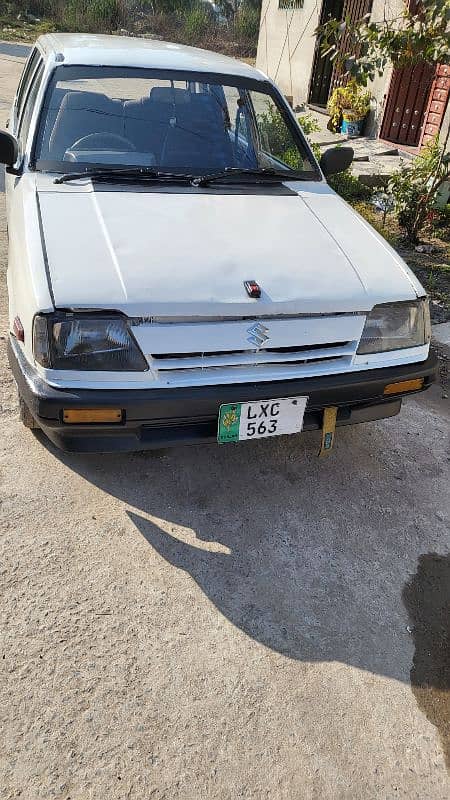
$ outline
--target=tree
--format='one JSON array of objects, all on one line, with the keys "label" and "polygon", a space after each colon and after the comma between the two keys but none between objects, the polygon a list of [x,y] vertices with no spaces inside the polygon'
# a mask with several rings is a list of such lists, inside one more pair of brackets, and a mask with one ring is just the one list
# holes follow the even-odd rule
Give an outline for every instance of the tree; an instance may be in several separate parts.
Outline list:
[{"label": "tree", "polygon": [[239,10],[245,8],[260,12],[262,3],[262,0],[216,0],[216,4],[220,9],[224,15],[230,19],[234,19]]},{"label": "tree", "polygon": [[[354,22],[348,17],[342,20],[331,19],[317,29],[316,33],[321,38],[321,55],[328,55],[334,61],[338,71],[364,86],[378,75],[382,76],[387,66],[398,68],[409,66],[422,62],[433,64],[447,62],[449,54],[450,0],[420,0],[411,4],[395,19],[385,17],[381,21],[372,20],[370,14]],[[430,216],[440,187],[449,179],[450,157],[446,150],[450,134],[449,130],[443,145],[439,145],[438,138],[424,149],[416,160],[393,175],[390,182],[400,225],[404,227],[410,240],[416,244],[419,234]]]},{"label": "tree", "polygon": [[381,76],[387,66],[402,67],[423,61],[433,64],[448,60],[449,52],[450,0],[425,0],[427,2],[411,4],[410,10],[406,8],[394,19],[385,15],[382,20],[372,20],[369,13],[360,20],[352,21],[348,16],[341,20],[333,18],[317,28],[316,34],[320,37],[322,55],[329,55],[341,73],[351,76],[363,86],[375,78],[376,74]]}]

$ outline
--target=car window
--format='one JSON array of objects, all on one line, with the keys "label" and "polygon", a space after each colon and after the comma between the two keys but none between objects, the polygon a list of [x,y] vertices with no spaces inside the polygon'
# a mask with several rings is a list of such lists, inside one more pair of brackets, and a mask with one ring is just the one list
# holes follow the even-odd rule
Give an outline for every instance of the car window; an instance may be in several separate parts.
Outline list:
[{"label": "car window", "polygon": [[44,66],[42,62],[37,70],[31,83],[29,86],[29,91],[25,97],[22,116],[19,123],[18,132],[18,138],[22,151],[25,146],[29,130],[31,120],[37,96],[41,83],[44,70]]},{"label": "car window", "polygon": [[270,97],[265,97],[258,93],[250,92],[256,119],[257,127],[260,138],[260,147],[268,162],[273,161],[279,162],[294,169],[302,169],[302,163],[300,154],[291,131],[285,122],[280,110]]},{"label": "car window", "polygon": [[219,171],[232,167],[256,169],[269,166],[288,170],[292,167],[318,176],[317,169],[309,149],[288,113],[279,106],[277,98],[271,96],[272,88],[261,81],[188,72],[130,68],[61,66],[55,70],[44,103],[33,160],[37,168],[65,172],[105,164],[132,167],[156,167],[164,171],[175,170],[192,174]]},{"label": "car window", "polygon": [[15,106],[16,112],[16,119],[20,118],[27,92],[37,64],[41,58],[40,52],[35,48],[32,52],[24,68],[17,93]]}]

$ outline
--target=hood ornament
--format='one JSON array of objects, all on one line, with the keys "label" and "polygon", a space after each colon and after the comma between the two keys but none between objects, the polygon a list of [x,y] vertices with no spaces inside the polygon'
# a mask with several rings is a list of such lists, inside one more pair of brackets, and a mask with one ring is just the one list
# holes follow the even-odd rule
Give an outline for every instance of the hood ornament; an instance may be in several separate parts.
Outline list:
[{"label": "hood ornament", "polygon": [[266,334],[269,332],[269,328],[265,326],[260,322],[256,322],[250,326],[247,330],[248,335],[247,341],[258,349],[260,349],[263,344],[271,338]]},{"label": "hood ornament", "polygon": [[248,295],[252,298],[256,299],[261,297],[261,288],[258,283],[254,280],[244,280],[244,286],[246,290]]}]

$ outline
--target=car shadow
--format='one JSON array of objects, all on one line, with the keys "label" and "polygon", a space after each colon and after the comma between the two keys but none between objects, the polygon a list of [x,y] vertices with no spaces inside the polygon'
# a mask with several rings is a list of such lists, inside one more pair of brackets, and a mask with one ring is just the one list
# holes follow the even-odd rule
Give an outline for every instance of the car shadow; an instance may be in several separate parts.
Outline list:
[{"label": "car shadow", "polygon": [[415,652],[411,674],[411,684],[418,705],[431,723],[435,725],[440,734],[447,766],[450,771],[450,555],[441,555],[431,553],[420,556],[417,571],[404,588],[403,599],[411,621],[411,631],[415,645]]},{"label": "car shadow", "polygon": [[292,659],[339,661],[378,674],[408,681],[412,655],[406,615],[401,602],[402,587],[414,562],[409,553],[423,550],[423,536],[417,525],[414,489],[410,484],[402,454],[393,452],[391,437],[392,421],[339,430],[335,452],[325,459],[317,459],[320,437],[315,433],[238,445],[187,447],[152,453],[85,456],[63,454],[47,443],[54,455],[94,485],[125,504],[129,520],[154,551],[170,566],[188,573],[214,605],[233,625],[261,644]]}]

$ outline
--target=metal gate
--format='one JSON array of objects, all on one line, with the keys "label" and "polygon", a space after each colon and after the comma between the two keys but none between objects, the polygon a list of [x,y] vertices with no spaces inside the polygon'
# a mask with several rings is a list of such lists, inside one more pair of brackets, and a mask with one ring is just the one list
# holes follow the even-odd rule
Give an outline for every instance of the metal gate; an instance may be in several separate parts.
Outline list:
[{"label": "metal gate", "polygon": [[[323,57],[320,52],[321,42],[318,36],[316,44],[309,95],[309,103],[321,107],[326,107],[330,91],[331,81],[333,70],[333,63],[328,55]],[[324,0],[322,7],[320,18],[320,26],[332,18],[341,19],[343,14],[344,0]]]},{"label": "metal gate", "polygon": [[419,145],[435,74],[435,66],[422,62],[415,65],[394,70],[391,81],[380,133],[380,138],[396,143],[414,147]]},{"label": "metal gate", "polygon": [[[320,52],[321,42],[317,37],[308,102],[319,107],[326,107],[331,92],[336,86],[345,85],[349,78],[338,71],[329,56],[322,56]],[[371,11],[373,0],[324,0],[322,7],[319,24],[323,24],[331,18],[341,19],[347,17],[353,22],[357,21]],[[345,33],[340,42],[340,50],[346,51],[347,45]]]}]

